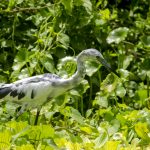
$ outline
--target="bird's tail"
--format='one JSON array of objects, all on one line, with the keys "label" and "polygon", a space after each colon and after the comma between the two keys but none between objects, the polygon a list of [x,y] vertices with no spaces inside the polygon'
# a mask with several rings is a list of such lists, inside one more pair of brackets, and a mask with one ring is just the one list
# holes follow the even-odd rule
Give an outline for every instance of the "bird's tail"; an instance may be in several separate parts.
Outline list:
[{"label": "bird's tail", "polygon": [[0,99],[4,98],[6,96],[12,91],[11,86],[11,84],[4,84],[0,85]]}]

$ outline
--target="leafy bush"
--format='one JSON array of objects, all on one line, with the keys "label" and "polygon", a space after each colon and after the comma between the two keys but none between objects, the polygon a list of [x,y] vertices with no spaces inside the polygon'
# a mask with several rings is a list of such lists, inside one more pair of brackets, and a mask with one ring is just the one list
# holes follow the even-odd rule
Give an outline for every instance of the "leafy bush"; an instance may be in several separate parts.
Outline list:
[{"label": "leafy bush", "polygon": [[75,73],[76,68],[76,64],[73,57],[77,55],[84,49],[93,47],[101,51],[114,70],[118,71],[120,78],[113,74],[109,74],[102,66],[98,67],[95,63],[87,62],[87,76],[79,86],[62,96],[52,101],[48,105],[43,107],[38,126],[32,126],[35,115],[34,109],[30,113],[26,112],[15,121],[10,121],[10,118],[16,114],[16,106],[11,104],[1,104],[0,113],[0,149],[44,149],[48,150],[57,149],[105,149],[132,149],[149,148],[150,136],[150,123],[149,119],[150,113],[149,109],[150,105],[149,91],[150,79],[150,61],[149,57],[150,39],[149,33],[150,25],[150,10],[149,8],[150,2],[145,0],[116,0],[112,1],[106,0],[53,0],[49,1],[45,0],[38,1],[30,0],[2,0],[0,3],[0,46],[1,50],[0,55],[0,83],[9,83],[27,77],[48,72],[55,73],[63,77],[68,77]]}]

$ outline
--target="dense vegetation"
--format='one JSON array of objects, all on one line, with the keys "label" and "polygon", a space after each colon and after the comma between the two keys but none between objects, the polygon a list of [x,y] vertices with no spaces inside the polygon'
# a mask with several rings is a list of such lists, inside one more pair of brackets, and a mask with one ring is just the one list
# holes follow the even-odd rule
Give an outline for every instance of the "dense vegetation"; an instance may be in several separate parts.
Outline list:
[{"label": "dense vegetation", "polygon": [[4,149],[31,150],[35,149],[44,150],[55,150],[60,149],[79,150],[83,149],[88,150],[96,149],[109,150],[123,149],[121,150],[150,149],[150,91],[149,87],[150,83],[150,10],[150,2],[146,0],[48,0],[0,0],[0,83],[9,83],[27,77],[48,72],[54,73],[66,78],[74,74],[76,67],[74,57],[84,49],[93,47],[101,51],[104,56],[111,65],[113,69],[119,73],[120,78],[109,72],[102,66],[98,67],[94,62],[87,62],[87,76],[78,87],[52,101],[47,105],[43,107],[38,125],[34,127],[33,123],[35,118],[35,110],[23,113],[17,120],[13,119],[17,111],[17,105],[8,103],[1,103],[0,112],[0,149]]}]

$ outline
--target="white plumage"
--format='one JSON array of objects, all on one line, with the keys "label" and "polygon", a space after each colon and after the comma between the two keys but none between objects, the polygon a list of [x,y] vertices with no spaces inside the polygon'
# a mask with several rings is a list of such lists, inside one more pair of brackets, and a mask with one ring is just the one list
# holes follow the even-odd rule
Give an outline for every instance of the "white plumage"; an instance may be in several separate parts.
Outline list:
[{"label": "white plumage", "polygon": [[[85,70],[84,63],[87,60],[92,60],[102,64],[110,71],[112,71],[109,65],[105,60],[100,52],[95,49],[89,49],[82,51],[77,57],[77,70],[75,74],[71,77],[67,79],[60,78],[60,77],[54,74],[50,74],[48,73],[41,75],[39,75],[23,79],[10,84],[5,84],[0,86],[0,99],[3,99],[7,101],[11,101],[15,103],[17,103],[28,109],[33,108],[37,108],[39,111],[42,106],[43,105],[53,98],[54,98],[62,94],[76,86],[81,82],[82,78],[84,78],[85,74]],[[36,125],[37,121],[38,117],[37,116],[35,123]]]}]

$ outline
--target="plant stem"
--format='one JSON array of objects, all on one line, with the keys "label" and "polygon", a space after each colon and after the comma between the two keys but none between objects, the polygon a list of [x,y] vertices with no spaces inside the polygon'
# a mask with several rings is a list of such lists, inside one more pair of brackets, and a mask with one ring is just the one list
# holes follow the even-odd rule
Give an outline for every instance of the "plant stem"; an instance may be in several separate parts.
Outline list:
[{"label": "plant stem", "polygon": [[89,103],[88,107],[90,110],[92,103],[92,91],[93,93],[92,83],[91,76],[89,80],[90,84],[90,88],[89,99]]},{"label": "plant stem", "polygon": [[149,77],[147,75],[147,97],[149,97],[150,95],[149,88],[150,82],[149,81]]},{"label": "plant stem", "polygon": [[77,98],[75,101],[75,107],[78,111],[78,104],[79,100]]},{"label": "plant stem", "polygon": [[[99,78],[99,89],[101,85],[101,82],[102,82],[101,75],[100,71],[98,71],[98,78]],[[99,90],[100,90],[100,89]]]},{"label": "plant stem", "polygon": [[81,112],[82,116],[84,116],[84,112],[83,103],[83,98],[82,95],[80,99],[81,103]]},{"label": "plant stem", "polygon": [[16,49],[15,42],[14,38],[16,25],[17,19],[17,15],[15,15],[14,18],[12,29],[12,45],[14,47],[12,47],[14,55],[16,53]]}]

